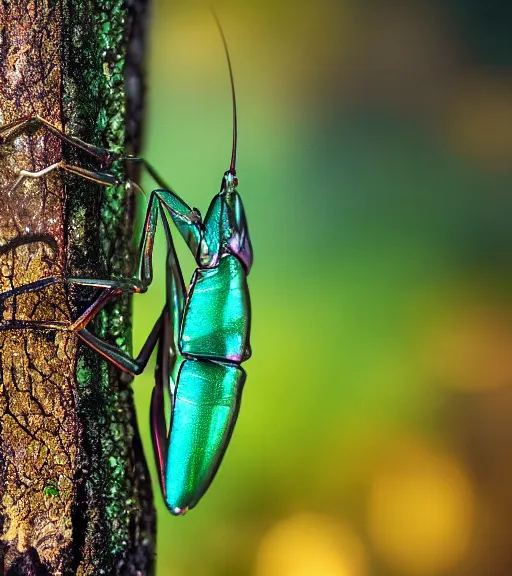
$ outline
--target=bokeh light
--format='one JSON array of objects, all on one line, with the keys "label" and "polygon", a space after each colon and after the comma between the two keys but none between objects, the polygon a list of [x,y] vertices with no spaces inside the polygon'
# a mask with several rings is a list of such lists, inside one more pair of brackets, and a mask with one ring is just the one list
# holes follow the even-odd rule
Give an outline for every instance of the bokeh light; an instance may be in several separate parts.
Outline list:
[{"label": "bokeh light", "polygon": [[301,513],[278,522],[266,533],[259,547],[254,576],[367,576],[365,555],[362,543],[352,529],[331,517],[314,514]]},{"label": "bokeh light", "polygon": [[429,450],[425,447],[408,442],[403,446],[397,447],[382,471],[377,474],[373,481],[368,504],[368,520],[369,532],[377,550],[394,571],[413,576],[434,576],[448,572],[462,559],[468,548],[472,531],[474,512],[474,498],[469,480],[456,460],[446,455]]}]

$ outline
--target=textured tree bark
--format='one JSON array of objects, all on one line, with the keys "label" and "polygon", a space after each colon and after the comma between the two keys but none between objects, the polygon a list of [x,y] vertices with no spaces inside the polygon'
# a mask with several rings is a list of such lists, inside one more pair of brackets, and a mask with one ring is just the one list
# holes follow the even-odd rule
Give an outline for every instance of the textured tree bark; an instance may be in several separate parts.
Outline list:
[{"label": "textured tree bark", "polygon": [[[75,319],[96,293],[60,284],[4,300],[0,315],[0,574],[14,575],[71,574],[152,574],[155,522],[150,481],[137,430],[130,380],[81,343],[73,333],[57,330],[13,329],[13,322],[41,320],[64,321]],[[138,153],[143,99],[143,56],[146,0],[0,0],[0,125],[37,113],[67,133],[112,150]],[[98,169],[98,162],[41,128],[17,134],[0,145],[0,289],[4,291],[50,276],[76,276],[100,278],[133,274],[132,230],[133,198],[121,187],[105,187],[55,171],[38,180],[26,179],[16,190],[9,189],[22,169],[36,171],[61,161]],[[90,331],[126,349],[131,348],[130,300],[121,299],[105,307],[93,323]]]}]

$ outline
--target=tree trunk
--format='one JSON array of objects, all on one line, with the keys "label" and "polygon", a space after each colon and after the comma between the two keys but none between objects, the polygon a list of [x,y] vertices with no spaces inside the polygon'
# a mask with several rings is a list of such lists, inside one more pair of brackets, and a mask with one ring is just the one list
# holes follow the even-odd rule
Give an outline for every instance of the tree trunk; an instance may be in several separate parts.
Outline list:
[{"label": "tree trunk", "polygon": [[[150,481],[137,430],[130,379],[79,342],[76,334],[62,330],[19,329],[20,322],[35,320],[69,322],[77,317],[98,293],[61,283],[4,300],[0,316],[0,575],[122,574],[144,575],[153,573],[155,518]],[[139,149],[143,95],[142,62],[146,0],[0,0],[0,125],[36,113],[71,135],[107,149],[137,153]],[[27,179],[12,190],[21,169],[37,171],[60,161],[98,170],[98,162],[41,128],[18,133],[0,145],[0,277],[2,292],[50,276],[77,276],[102,279],[133,274],[132,228],[134,199],[121,187],[106,187],[57,170],[39,179]],[[131,349],[130,300],[123,297],[104,308],[89,328],[97,335],[127,350]]]}]

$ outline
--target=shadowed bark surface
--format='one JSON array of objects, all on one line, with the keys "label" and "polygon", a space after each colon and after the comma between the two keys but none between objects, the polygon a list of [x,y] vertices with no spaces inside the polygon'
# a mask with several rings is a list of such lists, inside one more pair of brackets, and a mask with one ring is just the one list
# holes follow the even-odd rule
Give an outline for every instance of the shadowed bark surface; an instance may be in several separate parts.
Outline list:
[{"label": "shadowed bark surface", "polygon": [[[74,334],[58,330],[13,329],[14,322],[39,320],[67,322],[77,317],[98,293],[60,284],[5,300],[0,313],[0,574],[14,575],[73,574],[152,574],[155,520],[149,477],[136,426],[130,380],[79,342]],[[0,3],[0,125],[37,113],[67,133],[112,150],[139,151],[143,96],[142,60],[146,2],[111,0],[57,0],[51,1],[5,0]],[[0,147],[0,280],[2,292],[50,276],[77,276],[103,278],[132,274],[133,260],[131,246],[133,200],[122,187],[105,187],[55,171],[40,179],[28,179],[15,189],[11,188],[21,169],[36,171],[62,160],[92,169],[100,169],[98,161],[66,144],[42,128],[17,133]],[[130,350],[130,300],[121,299],[106,306],[90,327],[96,335]],[[126,127],[125,114],[132,118]],[[125,70],[129,72],[125,91]],[[123,166],[113,168],[119,174]]]}]

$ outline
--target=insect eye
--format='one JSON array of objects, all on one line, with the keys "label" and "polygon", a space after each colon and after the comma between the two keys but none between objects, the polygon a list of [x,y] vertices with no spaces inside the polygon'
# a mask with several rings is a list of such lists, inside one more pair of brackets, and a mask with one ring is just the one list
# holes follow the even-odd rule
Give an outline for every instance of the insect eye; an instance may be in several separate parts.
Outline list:
[{"label": "insect eye", "polygon": [[233,179],[233,186],[236,187],[238,186],[238,179],[239,178],[235,177]]}]

